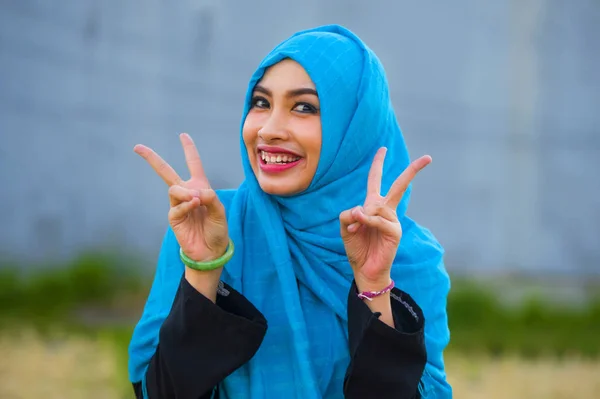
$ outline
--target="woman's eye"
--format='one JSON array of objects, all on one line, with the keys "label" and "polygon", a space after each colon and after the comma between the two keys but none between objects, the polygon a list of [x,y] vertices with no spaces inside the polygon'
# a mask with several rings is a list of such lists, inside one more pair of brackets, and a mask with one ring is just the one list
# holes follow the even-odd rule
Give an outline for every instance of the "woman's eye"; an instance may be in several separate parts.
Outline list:
[{"label": "woman's eye", "polygon": [[300,103],[295,106],[294,110],[303,113],[315,113],[317,112],[317,108],[310,104],[306,103]]},{"label": "woman's eye", "polygon": [[254,97],[252,100],[251,104],[252,108],[260,108],[264,109],[269,107],[269,104],[267,100],[261,97]]}]

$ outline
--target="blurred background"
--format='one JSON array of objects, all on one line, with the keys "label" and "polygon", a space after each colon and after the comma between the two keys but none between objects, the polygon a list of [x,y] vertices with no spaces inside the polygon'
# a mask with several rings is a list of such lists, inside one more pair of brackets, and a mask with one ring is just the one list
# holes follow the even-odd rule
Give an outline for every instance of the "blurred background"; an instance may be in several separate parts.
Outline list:
[{"label": "blurred background", "polygon": [[454,281],[448,304],[452,338],[446,357],[448,375],[458,398],[600,398],[600,72],[600,3],[596,0],[532,0],[425,2],[394,0],[371,2],[344,0],[290,2],[263,0],[250,2],[217,0],[147,1],[1,0],[0,5],[0,398],[132,398],[126,375],[127,343],[147,294],[167,219],[168,201],[164,184],[132,149],[137,142],[151,146],[182,174],[187,173],[177,134],[188,131],[196,140],[208,175],[215,188],[236,187],[242,180],[238,139],[243,100],[250,75],[268,50],[298,30],[336,22],[354,30],[377,54],[386,68],[396,112],[413,157],[428,152],[435,161],[416,181],[408,214],[434,232],[446,249],[446,265]]}]

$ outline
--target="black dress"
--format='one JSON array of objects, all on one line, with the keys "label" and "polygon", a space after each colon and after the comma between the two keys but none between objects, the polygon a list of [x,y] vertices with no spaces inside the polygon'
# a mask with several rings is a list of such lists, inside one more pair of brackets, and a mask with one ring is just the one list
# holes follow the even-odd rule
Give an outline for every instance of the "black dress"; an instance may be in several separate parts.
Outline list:
[{"label": "black dress", "polygon": [[[147,370],[146,379],[147,394],[150,399],[203,399],[218,398],[218,384],[231,373],[251,359],[260,346],[267,330],[267,320],[245,297],[224,283],[219,291],[215,304],[194,289],[183,277],[169,315],[162,325],[159,335],[159,344]],[[373,398],[416,399],[421,397],[417,388],[426,363],[426,352],[424,342],[424,318],[420,308],[409,295],[396,288],[392,292],[392,311],[396,328],[392,328],[379,320],[380,313],[373,313],[365,303],[357,297],[357,288],[353,282],[348,298],[348,322],[350,361],[346,374],[343,387],[345,398]],[[141,381],[133,384],[137,398],[143,398]]]}]

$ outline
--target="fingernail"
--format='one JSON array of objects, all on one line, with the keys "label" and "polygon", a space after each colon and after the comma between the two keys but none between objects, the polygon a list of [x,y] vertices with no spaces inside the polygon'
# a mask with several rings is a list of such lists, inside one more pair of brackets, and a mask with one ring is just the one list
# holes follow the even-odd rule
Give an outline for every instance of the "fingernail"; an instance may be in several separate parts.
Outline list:
[{"label": "fingernail", "polygon": [[193,197],[199,197],[200,193],[200,192],[196,190],[192,190],[191,193]]}]

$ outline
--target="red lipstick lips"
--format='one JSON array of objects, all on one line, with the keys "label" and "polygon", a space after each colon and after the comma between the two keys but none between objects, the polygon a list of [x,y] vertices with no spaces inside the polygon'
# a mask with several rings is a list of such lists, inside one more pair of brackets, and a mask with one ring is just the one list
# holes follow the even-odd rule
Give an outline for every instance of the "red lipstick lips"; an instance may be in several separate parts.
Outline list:
[{"label": "red lipstick lips", "polygon": [[[278,173],[292,168],[298,165],[303,159],[301,156],[292,151],[282,147],[262,145],[257,146],[258,153],[257,154],[259,161],[259,165],[262,171],[269,173]],[[270,157],[277,156],[284,156],[284,158],[299,158],[289,162],[274,162],[268,161],[263,158],[263,153],[267,153]]]}]

